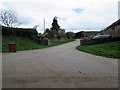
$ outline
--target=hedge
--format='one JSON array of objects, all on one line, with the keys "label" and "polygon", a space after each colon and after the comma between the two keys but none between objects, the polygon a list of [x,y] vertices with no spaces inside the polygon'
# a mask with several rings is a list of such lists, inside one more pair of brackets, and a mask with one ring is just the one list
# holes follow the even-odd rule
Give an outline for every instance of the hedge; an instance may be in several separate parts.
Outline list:
[{"label": "hedge", "polygon": [[119,41],[120,39],[120,37],[115,37],[117,38],[113,38],[101,39],[97,39],[95,40],[91,39],[93,40],[84,39],[80,40],[80,45],[90,45],[103,43],[115,41]]},{"label": "hedge", "polygon": [[14,28],[2,26],[2,35],[4,36],[5,35],[10,36],[11,35],[16,36],[20,36],[32,38],[37,36],[38,33],[36,29],[28,28]]}]

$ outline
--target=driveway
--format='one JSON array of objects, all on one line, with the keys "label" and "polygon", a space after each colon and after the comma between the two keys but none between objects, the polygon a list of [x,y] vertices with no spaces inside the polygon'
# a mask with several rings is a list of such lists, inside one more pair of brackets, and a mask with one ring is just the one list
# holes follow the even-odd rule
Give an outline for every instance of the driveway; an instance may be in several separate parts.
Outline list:
[{"label": "driveway", "polygon": [[98,56],[96,56],[82,52],[79,51],[74,48],[79,45],[79,40],[77,40],[66,44],[48,48],[35,50],[23,51],[19,51],[15,53],[3,53],[2,59],[3,71],[3,88],[117,88],[118,86],[118,60],[116,59],[107,58]]}]

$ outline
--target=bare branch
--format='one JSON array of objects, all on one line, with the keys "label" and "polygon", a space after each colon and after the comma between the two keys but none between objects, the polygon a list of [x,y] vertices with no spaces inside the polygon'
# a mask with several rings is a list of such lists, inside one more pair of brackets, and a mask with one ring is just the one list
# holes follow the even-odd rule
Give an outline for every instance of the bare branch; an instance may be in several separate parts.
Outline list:
[{"label": "bare branch", "polygon": [[17,15],[14,14],[16,13],[10,10],[2,10],[0,13],[0,22],[9,27],[12,27],[14,25],[18,25],[19,27],[20,23],[18,22],[18,18]]}]

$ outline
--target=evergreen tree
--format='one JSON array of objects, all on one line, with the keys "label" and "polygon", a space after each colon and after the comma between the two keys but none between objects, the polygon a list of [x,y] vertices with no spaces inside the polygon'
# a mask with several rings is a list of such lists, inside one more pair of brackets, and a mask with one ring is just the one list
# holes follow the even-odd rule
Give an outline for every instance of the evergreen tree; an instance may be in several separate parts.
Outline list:
[{"label": "evergreen tree", "polygon": [[53,20],[52,27],[51,29],[57,31],[59,31],[60,25],[59,27],[58,23],[56,15]]},{"label": "evergreen tree", "polygon": [[65,38],[66,34],[65,36],[65,29],[61,29],[58,23],[56,15],[53,20],[52,27],[50,29],[50,33],[51,31],[50,35],[51,37],[60,39],[61,38]]}]

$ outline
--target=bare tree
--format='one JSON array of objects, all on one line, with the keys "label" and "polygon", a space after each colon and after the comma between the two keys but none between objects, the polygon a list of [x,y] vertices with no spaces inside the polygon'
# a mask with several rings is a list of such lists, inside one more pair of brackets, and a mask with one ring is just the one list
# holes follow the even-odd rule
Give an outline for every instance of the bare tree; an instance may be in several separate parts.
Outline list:
[{"label": "bare tree", "polygon": [[39,25],[35,25],[33,28],[33,29],[37,29],[38,26],[39,28]]},{"label": "bare tree", "polygon": [[18,27],[21,23],[18,22],[17,14],[16,16],[15,13],[13,11],[9,10],[2,10],[0,13],[0,22],[5,25],[9,27],[12,27],[13,25],[16,26],[17,25]]}]

